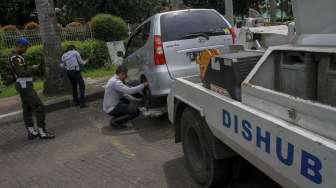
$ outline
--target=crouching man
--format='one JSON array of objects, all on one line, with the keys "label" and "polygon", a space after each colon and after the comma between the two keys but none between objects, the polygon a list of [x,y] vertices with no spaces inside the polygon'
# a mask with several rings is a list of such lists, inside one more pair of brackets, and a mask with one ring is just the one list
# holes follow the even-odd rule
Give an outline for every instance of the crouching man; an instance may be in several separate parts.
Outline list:
[{"label": "crouching man", "polygon": [[117,68],[116,73],[108,82],[105,88],[105,91],[103,105],[103,110],[108,114],[112,116],[111,121],[111,126],[119,129],[128,127],[124,124],[140,115],[140,110],[132,103],[131,103],[129,99],[132,98],[130,95],[138,93],[142,91],[148,84],[147,82],[139,85],[135,87],[130,87],[124,84],[127,77],[128,70],[125,66],[121,65]]}]

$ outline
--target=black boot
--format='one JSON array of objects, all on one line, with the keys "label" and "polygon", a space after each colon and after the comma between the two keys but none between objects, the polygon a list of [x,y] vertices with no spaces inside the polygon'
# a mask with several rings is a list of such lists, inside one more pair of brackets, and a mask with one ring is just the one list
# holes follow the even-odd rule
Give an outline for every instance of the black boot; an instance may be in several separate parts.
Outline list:
[{"label": "black boot", "polygon": [[88,106],[84,103],[82,103],[78,106],[81,108],[86,108]]},{"label": "black boot", "polygon": [[123,124],[119,124],[115,122],[114,118],[112,117],[110,121],[110,126],[115,129],[123,129],[127,128],[127,126]]},{"label": "black boot", "polygon": [[56,136],[52,133],[48,132],[43,128],[39,128],[39,138],[42,139],[54,139],[55,137]]}]

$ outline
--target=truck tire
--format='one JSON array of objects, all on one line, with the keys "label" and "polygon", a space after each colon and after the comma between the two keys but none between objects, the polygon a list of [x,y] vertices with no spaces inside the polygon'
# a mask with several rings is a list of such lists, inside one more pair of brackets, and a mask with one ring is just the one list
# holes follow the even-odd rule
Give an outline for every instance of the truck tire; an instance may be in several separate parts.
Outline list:
[{"label": "truck tire", "polygon": [[232,180],[233,172],[233,163],[231,159],[215,159],[213,153],[209,148],[207,143],[206,137],[203,133],[202,128],[205,122],[203,121],[198,112],[190,108],[185,108],[182,114],[181,121],[182,144],[188,170],[190,171],[191,175],[196,182],[205,187],[217,187]]}]

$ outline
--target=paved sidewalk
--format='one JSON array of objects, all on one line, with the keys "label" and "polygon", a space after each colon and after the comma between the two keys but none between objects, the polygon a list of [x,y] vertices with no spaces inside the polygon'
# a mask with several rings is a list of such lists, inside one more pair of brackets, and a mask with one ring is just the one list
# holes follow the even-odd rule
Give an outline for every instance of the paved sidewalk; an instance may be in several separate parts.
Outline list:
[{"label": "paved sidewalk", "polygon": [[[29,187],[36,188],[63,187],[70,188],[75,187],[102,188],[106,187],[119,188],[200,188],[192,179],[186,169],[181,144],[174,144],[174,128],[165,117],[157,119],[140,118],[132,122],[131,126],[125,130],[115,130],[108,127],[109,117],[102,112],[102,100],[88,104],[89,108],[81,109],[74,107],[49,113],[47,117],[48,129],[56,133],[56,139],[42,141],[38,139],[31,141],[26,140],[25,131],[22,122],[5,124],[0,127],[0,188],[24,188]],[[223,188],[276,188],[267,183],[269,179],[250,169],[244,173],[248,175]]]},{"label": "paved sidewalk", "polygon": [[91,187],[110,187],[117,188],[150,187],[157,188],[161,187],[176,188],[198,187],[192,180],[184,167],[183,155],[179,144],[174,144],[174,136],[172,127],[165,118],[150,120],[141,118],[133,122],[135,126],[123,131],[114,130],[108,127],[109,118],[102,111],[100,102],[95,102],[90,104],[88,108],[81,110],[77,108],[70,108],[50,113],[47,117],[48,128],[57,134],[56,140],[43,141],[39,140],[27,141],[22,123],[14,123],[2,126],[0,130],[0,188],[15,187]]},{"label": "paved sidewalk", "polygon": [[19,110],[21,106],[20,101],[20,100],[19,96],[13,96],[15,97],[3,98],[5,99],[0,99],[0,115],[3,114],[5,114]]}]

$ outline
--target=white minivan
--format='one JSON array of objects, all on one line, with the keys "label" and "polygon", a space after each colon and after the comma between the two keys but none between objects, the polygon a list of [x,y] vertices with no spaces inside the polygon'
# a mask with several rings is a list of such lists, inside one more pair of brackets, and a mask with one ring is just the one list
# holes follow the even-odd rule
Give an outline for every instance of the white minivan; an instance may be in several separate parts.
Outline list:
[{"label": "white minivan", "polygon": [[145,91],[146,104],[151,105],[155,99],[162,99],[168,95],[172,83],[175,78],[199,74],[198,66],[195,62],[198,53],[204,49],[209,48],[219,48],[223,52],[228,51],[231,44],[233,44],[236,36],[234,31],[230,24],[221,14],[214,10],[210,9],[190,9],[160,13],[149,18],[140,25],[129,39],[126,49],[124,64],[129,70],[129,80],[147,80],[150,88]]}]

